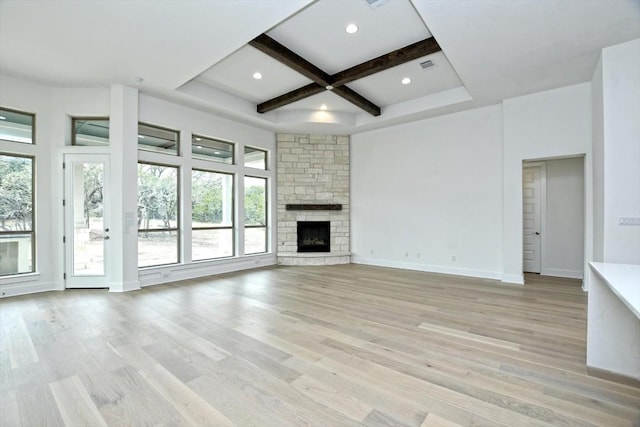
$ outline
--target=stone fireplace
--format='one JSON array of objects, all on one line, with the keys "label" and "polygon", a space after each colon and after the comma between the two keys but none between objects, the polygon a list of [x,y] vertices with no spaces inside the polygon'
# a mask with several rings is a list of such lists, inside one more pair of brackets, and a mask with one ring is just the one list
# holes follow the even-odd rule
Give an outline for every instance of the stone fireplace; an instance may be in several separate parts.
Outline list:
[{"label": "stone fireplace", "polygon": [[349,138],[345,136],[297,134],[277,134],[277,187],[278,192],[277,209],[277,254],[279,265],[325,265],[350,263],[349,169]]}]

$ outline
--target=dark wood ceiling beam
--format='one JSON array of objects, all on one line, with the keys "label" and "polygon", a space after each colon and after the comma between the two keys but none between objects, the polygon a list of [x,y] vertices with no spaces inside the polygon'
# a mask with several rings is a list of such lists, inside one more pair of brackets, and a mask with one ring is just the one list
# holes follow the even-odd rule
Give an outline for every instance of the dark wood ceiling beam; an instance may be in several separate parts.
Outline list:
[{"label": "dark wood ceiling beam", "polygon": [[419,41],[342,71],[333,75],[330,75],[267,35],[262,34],[249,42],[250,45],[300,73],[314,82],[308,85],[259,104],[256,109],[260,113],[264,113],[322,92],[325,88],[329,88],[337,94],[365,111],[378,117],[381,113],[380,107],[346,86],[345,84],[442,50],[436,40],[432,37]]},{"label": "dark wood ceiling beam", "polygon": [[380,107],[375,104],[367,99],[348,87],[344,85],[335,88],[331,91],[340,96],[355,105],[374,116],[378,116],[382,113]]},{"label": "dark wood ceiling beam", "polygon": [[248,44],[286,65],[290,68],[298,72],[323,87],[331,84],[331,76],[325,72],[286,47],[265,34],[262,34],[248,43]]},{"label": "dark wood ceiling beam", "polygon": [[257,110],[258,113],[265,113],[300,100],[322,92],[326,90],[325,87],[316,83],[310,83],[310,84],[259,104],[258,103]]},{"label": "dark wood ceiling beam", "polygon": [[331,76],[332,84],[335,88],[345,84],[385,70],[434,53],[441,51],[440,47],[435,38],[431,37],[406,46],[342,71]]}]

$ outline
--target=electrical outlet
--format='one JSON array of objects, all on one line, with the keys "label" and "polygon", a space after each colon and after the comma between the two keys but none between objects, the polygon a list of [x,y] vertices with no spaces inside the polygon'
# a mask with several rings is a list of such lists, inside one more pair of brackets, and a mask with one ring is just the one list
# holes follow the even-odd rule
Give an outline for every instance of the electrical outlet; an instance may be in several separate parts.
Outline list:
[{"label": "electrical outlet", "polygon": [[639,226],[640,226],[640,217],[620,217],[619,220],[618,225]]}]

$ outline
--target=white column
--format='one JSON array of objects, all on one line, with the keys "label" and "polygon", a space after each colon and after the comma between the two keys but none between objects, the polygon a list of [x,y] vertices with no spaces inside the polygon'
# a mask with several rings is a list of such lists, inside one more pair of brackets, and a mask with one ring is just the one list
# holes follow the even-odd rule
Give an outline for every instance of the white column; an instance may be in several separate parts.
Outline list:
[{"label": "white column", "polygon": [[111,215],[112,223],[107,225],[111,230],[112,245],[114,249],[111,264],[108,268],[111,277],[110,292],[122,292],[140,289],[138,274],[137,231],[137,161],[138,93],[136,89],[120,85],[113,85],[111,89],[110,122],[111,172],[111,186],[113,193]]}]

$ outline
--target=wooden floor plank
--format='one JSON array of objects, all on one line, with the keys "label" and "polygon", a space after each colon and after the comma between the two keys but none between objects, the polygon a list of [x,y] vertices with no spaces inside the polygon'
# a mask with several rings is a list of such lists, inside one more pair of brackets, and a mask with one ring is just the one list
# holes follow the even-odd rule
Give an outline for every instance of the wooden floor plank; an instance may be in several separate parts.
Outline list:
[{"label": "wooden floor plank", "polygon": [[156,364],[146,369],[140,371],[141,376],[173,406],[191,425],[198,426],[233,426],[231,421],[194,392],[184,383],[175,377],[160,365]]},{"label": "wooden floor plank", "polygon": [[49,385],[65,425],[68,427],[79,426],[93,426],[98,427],[107,425],[100,413],[81,382],[78,376],[75,376],[51,383]]},{"label": "wooden floor plank", "polygon": [[358,265],[297,267],[270,267],[154,286],[135,292],[114,294],[99,290],[70,290],[0,300],[0,425],[156,425],[319,426],[396,425],[422,427],[504,426],[640,427],[640,384],[615,382],[589,376],[585,364],[587,299],[579,281],[526,274],[524,287],[490,280]]}]

